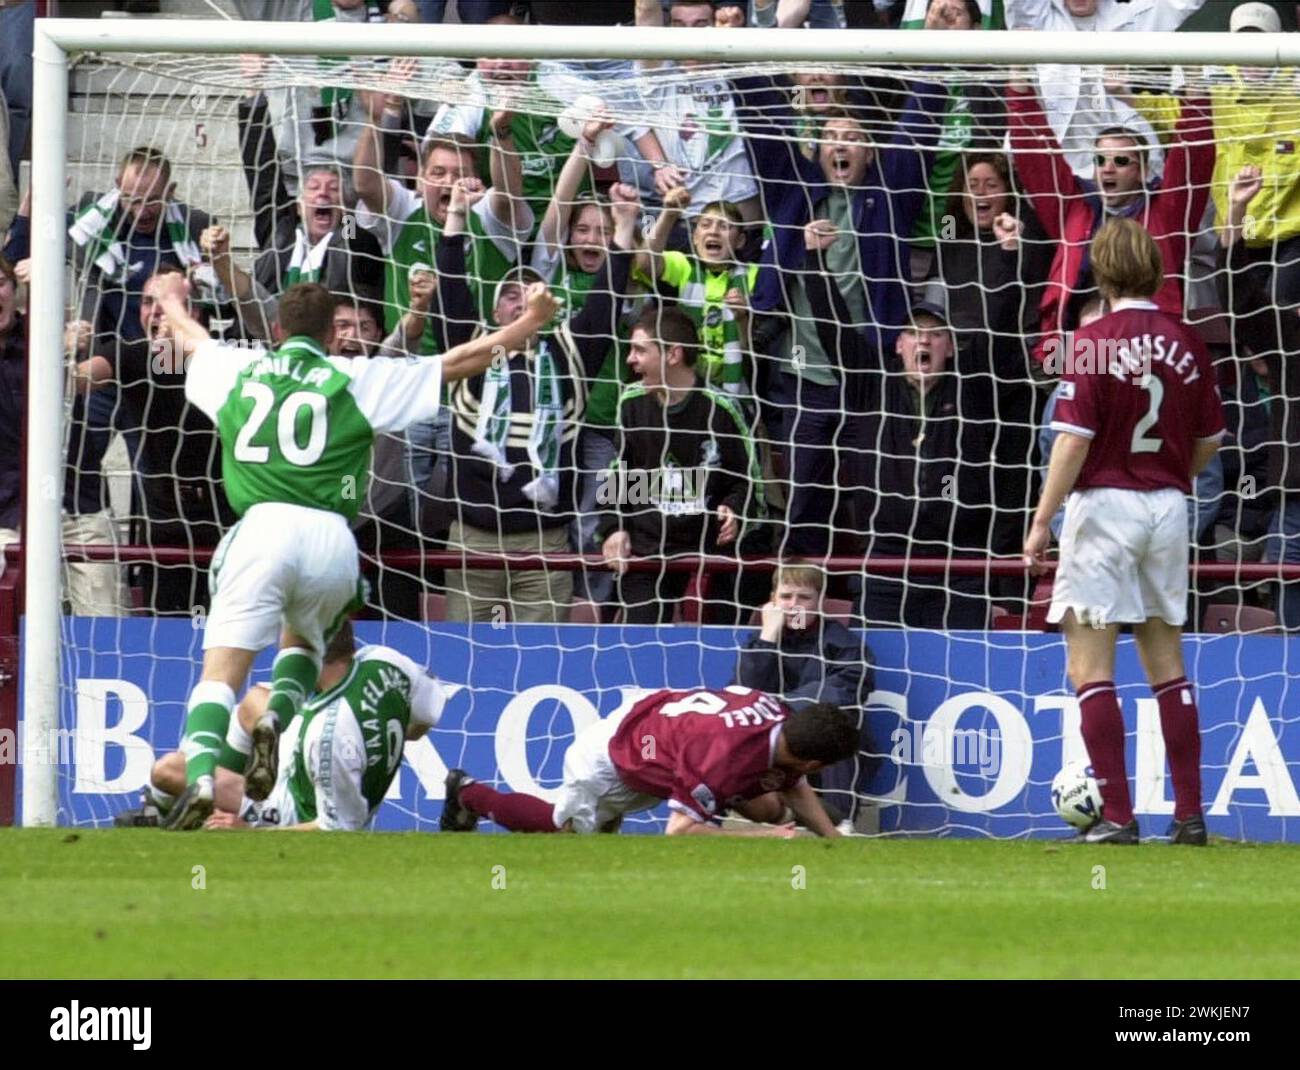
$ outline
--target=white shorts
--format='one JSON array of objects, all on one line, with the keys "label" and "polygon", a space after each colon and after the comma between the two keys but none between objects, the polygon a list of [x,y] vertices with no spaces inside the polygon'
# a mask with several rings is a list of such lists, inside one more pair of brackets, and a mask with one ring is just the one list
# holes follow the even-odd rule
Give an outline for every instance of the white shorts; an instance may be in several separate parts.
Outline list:
[{"label": "white shorts", "polygon": [[1100,628],[1110,624],[1135,624],[1157,617],[1174,626],[1185,624],[1188,589],[1189,532],[1187,497],[1175,487],[1150,492],[1116,488],[1094,488],[1069,495],[1060,540],[1060,560],[1054,584],[1048,622],[1057,623],[1072,609],[1080,622]]},{"label": "white shorts", "polygon": [[323,655],[326,641],[351,609],[361,604],[357,545],[345,518],[337,514],[284,503],[257,504],[224,536],[213,557],[210,581],[212,600],[203,642],[204,649],[222,647],[259,651],[278,643],[282,628],[290,629]]},{"label": "white shorts", "polygon": [[636,792],[622,782],[609,756],[609,744],[618,726],[635,701],[630,701],[605,719],[584,729],[567,749],[564,759],[563,782],[554,811],[554,822],[558,828],[570,823],[572,830],[581,833],[616,831],[623,815],[653,808],[664,800],[657,797]]}]

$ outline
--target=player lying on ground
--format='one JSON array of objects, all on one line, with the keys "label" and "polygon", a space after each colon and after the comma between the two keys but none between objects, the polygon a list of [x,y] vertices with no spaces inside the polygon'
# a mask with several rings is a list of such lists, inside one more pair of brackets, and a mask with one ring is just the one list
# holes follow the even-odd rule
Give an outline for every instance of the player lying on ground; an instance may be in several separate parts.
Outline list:
[{"label": "player lying on ground", "polygon": [[1040,573],[1050,539],[1049,523],[1064,499],[1066,508],[1049,621],[1060,622],[1068,643],[1068,672],[1079,697],[1084,742],[1103,797],[1102,816],[1078,837],[1080,842],[1136,844],[1140,834],[1131,803],[1124,752],[1125,730],[1113,682],[1116,644],[1120,625],[1131,624],[1144,670],[1157,700],[1175,795],[1174,820],[1168,832],[1173,843],[1204,845],[1207,837],[1202,813],[1198,711],[1182,659],[1181,636],[1188,600],[1188,496],[1192,480],[1213,458],[1226,428],[1214,370],[1200,337],[1158,310],[1152,300],[1164,282],[1160,250],[1144,228],[1121,218],[1107,224],[1092,242],[1090,263],[1109,314],[1074,334],[1051,427],[1061,432],[1053,447],[1047,479],[1024,549],[1025,562]]},{"label": "player lying on ground", "polygon": [[[351,625],[346,621],[328,645],[316,692],[286,728],[276,784],[263,803],[245,797],[243,776],[219,767],[214,779],[216,811],[206,821],[207,828],[256,826],[299,829],[358,830],[369,825],[399,767],[405,742],[420,738],[440,720],[445,700],[440,684],[405,655],[385,646],[365,646],[356,651]],[[186,788],[186,760],[178,750],[158,759],[152,771],[150,797],[164,814]],[[266,710],[270,690],[260,685],[250,689],[235,713],[244,732],[250,732]]]},{"label": "player lying on ground", "polygon": [[[580,732],[565,754],[563,784],[556,805],[527,794],[497,792],[457,769],[449,771],[441,827],[445,831],[472,831],[482,815],[513,831],[615,832],[625,814],[650,809],[667,799],[671,812],[666,833],[748,834],[787,838],[795,835],[794,823],[785,821],[788,807],[809,829],[826,838],[840,835],[806,780],[806,775],[854,755],[860,738],[855,719],[836,706],[821,702],[793,712],[774,697],[745,687],[730,686],[722,690],[658,691],[632,702]],[[772,827],[750,830],[723,830],[717,822],[729,809]]]},{"label": "player lying on ground", "polygon": [[444,383],[484,372],[497,352],[517,348],[549,322],[558,306],[544,285],[530,286],[524,315],[507,327],[433,357],[408,361],[330,356],[336,298],[318,284],[295,285],[279,297],[275,352],[218,344],[188,310],[186,281],[166,276],[158,297],[175,333],[193,353],[187,364],[186,398],[216,424],[222,445],[223,479],[229,504],[242,519],[228,532],[214,554],[211,572],[212,607],[205,627],[203,677],[190,696],[182,750],[186,758],[187,787],[162,827],[177,830],[199,828],[214,808],[214,774],[235,703],[256,653],[280,640],[266,711],[250,733],[235,732],[232,746],[249,757],[244,771],[249,798],[265,800],[276,780],[279,734],[316,684],[325,645],[340,621],[361,602],[358,550],[349,526],[365,498],[374,435],[434,418]]}]

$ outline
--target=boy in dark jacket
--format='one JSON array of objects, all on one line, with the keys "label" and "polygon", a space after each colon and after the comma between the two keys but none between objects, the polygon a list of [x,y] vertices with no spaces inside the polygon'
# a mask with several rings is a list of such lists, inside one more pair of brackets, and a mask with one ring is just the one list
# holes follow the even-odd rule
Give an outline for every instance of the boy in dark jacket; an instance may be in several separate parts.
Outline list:
[{"label": "boy in dark jacket", "polygon": [[[781,566],[774,574],[771,599],[762,609],[761,630],[741,649],[733,684],[758,689],[777,696],[792,709],[827,701],[857,712],[860,729],[864,729],[862,710],[874,685],[874,657],[864,638],[820,613],[825,577],[818,567],[797,564]],[[824,805],[831,804],[844,818],[854,818],[863,784],[877,765],[870,739],[863,730],[858,755],[819,773],[819,785]]]},{"label": "boy in dark jacket", "polygon": [[[667,623],[686,589],[691,573],[663,568],[627,571],[627,561],[636,558],[670,558],[757,552],[765,547],[769,532],[754,440],[737,403],[724,392],[705,385],[695,371],[700,342],[693,320],[678,308],[649,309],[632,330],[628,362],[640,380],[625,390],[618,405],[617,466],[598,500],[615,507],[599,527],[604,557],[620,576],[620,596],[627,623]],[[737,573],[710,572],[704,622],[731,625],[762,597],[762,587],[749,598],[755,576],[749,572]]]}]

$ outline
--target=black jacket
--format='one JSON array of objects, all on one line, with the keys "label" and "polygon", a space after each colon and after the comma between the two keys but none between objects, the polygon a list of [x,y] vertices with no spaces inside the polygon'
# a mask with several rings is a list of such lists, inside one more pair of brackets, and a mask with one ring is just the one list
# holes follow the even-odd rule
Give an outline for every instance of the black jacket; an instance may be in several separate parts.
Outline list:
[{"label": "black jacket", "polygon": [[1233,338],[1238,348],[1248,349],[1251,355],[1265,359],[1274,393],[1271,404],[1272,432],[1269,454],[1269,485],[1291,492],[1300,491],[1300,363],[1300,321],[1291,309],[1278,310],[1270,291],[1272,272],[1266,265],[1251,265],[1244,242],[1238,241],[1230,251],[1220,249],[1219,287],[1222,304],[1233,313]]},{"label": "black jacket", "polygon": [[[600,525],[601,538],[620,526],[630,534],[632,553],[637,556],[728,553],[740,546],[747,552],[756,552],[767,543],[766,512],[761,485],[754,480],[757,470],[755,446],[744,416],[735,400],[697,381],[697,386],[680,405],[668,410],[636,383],[628,388],[620,400],[615,438],[619,477],[609,479],[611,516]],[[718,508],[726,504],[744,525],[736,543],[718,547]]]},{"label": "black jacket", "polygon": [[859,708],[865,705],[874,685],[874,656],[864,638],[852,632],[839,622],[822,617],[817,626],[801,630],[783,629],[779,644],[773,644],[754,635],[739,654],[734,684],[758,689],[776,695],[794,709],[817,702],[829,702],[844,707]]},{"label": "black jacket", "polygon": [[[185,371],[153,355],[147,339],[121,345],[115,367],[120,411],[115,422],[120,431],[139,434],[140,448],[137,469],[142,486],[145,515],[153,522],[180,521],[194,528],[193,536],[199,545],[214,545],[222,530],[236,520],[226,500],[221,480],[221,448],[215,425],[185,399]],[[104,346],[104,352],[111,354],[112,346]]]},{"label": "black jacket", "polygon": [[986,358],[978,354],[954,354],[953,368],[931,389],[924,405],[918,406],[916,391],[906,382],[899,359],[892,351],[884,355],[848,324],[848,311],[838,289],[824,272],[807,272],[803,278],[824,348],[841,354],[842,366],[855,369],[849,380],[846,407],[862,424],[863,453],[857,482],[864,497],[859,514],[873,539],[870,553],[901,556],[987,555],[990,545],[993,497],[990,432],[994,423],[993,386]]}]

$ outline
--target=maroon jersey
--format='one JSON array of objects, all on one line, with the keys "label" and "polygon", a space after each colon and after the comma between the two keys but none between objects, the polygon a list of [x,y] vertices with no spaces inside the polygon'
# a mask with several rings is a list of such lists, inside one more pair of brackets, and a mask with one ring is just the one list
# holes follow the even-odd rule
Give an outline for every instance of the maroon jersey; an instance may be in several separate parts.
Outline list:
[{"label": "maroon jersey", "polygon": [[1075,488],[1112,487],[1148,491],[1172,487],[1191,493],[1189,470],[1194,442],[1219,436],[1226,429],[1214,369],[1198,335],[1148,302],[1131,302],[1076,333],[1065,353],[1066,363],[1051,428],[1082,435],[1093,440]]},{"label": "maroon jersey", "polygon": [[790,712],[778,699],[757,690],[733,686],[721,690],[657,691],[636,703],[619,725],[609,745],[609,755],[623,782],[635,791],[669,800],[669,806],[703,820],[715,818],[731,806],[766,793],[791,787],[801,779],[772,767],[780,727]]}]

